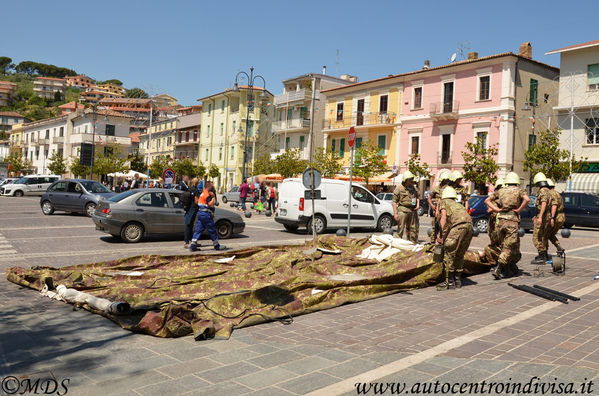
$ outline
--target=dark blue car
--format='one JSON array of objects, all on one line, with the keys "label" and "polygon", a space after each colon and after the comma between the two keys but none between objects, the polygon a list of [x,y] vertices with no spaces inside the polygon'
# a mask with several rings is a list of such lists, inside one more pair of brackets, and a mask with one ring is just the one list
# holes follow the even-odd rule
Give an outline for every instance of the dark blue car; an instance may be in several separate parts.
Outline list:
[{"label": "dark blue car", "polygon": [[[486,200],[487,196],[483,195],[484,196],[474,196],[469,199],[469,213],[472,219],[474,227],[478,227],[480,232],[487,232],[489,221],[489,214],[488,209],[484,201]],[[529,231],[533,229],[532,217],[535,215],[535,208],[536,196],[530,196],[530,201],[528,205],[521,213],[521,219],[520,226],[527,231]]]}]

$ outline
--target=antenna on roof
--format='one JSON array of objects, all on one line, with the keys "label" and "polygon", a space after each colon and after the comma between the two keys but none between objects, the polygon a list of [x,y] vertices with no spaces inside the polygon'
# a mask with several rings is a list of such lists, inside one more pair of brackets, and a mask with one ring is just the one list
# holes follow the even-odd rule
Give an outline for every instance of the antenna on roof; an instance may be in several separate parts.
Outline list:
[{"label": "antenna on roof", "polygon": [[470,44],[471,46],[471,41],[466,40],[458,43],[457,51],[457,55],[458,55],[460,60],[464,60],[468,57],[466,55],[469,49],[470,50],[471,49]]},{"label": "antenna on roof", "polygon": [[453,53],[451,57],[450,58],[450,63],[456,62],[455,61],[457,57],[457,53]]},{"label": "antenna on roof", "polygon": [[339,77],[339,65],[340,51],[338,48],[336,51],[336,76]]}]

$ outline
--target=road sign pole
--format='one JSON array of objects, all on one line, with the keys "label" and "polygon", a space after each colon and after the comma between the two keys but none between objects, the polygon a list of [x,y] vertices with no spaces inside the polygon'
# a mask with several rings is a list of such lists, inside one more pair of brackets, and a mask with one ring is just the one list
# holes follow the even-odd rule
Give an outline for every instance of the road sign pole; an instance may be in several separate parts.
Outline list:
[{"label": "road sign pole", "polygon": [[350,163],[350,169],[349,190],[348,210],[348,214],[347,236],[348,238],[350,235],[350,228],[351,210],[352,204],[351,206],[352,193],[351,195],[353,176],[353,172],[354,152],[354,148],[353,144],[351,148]]}]

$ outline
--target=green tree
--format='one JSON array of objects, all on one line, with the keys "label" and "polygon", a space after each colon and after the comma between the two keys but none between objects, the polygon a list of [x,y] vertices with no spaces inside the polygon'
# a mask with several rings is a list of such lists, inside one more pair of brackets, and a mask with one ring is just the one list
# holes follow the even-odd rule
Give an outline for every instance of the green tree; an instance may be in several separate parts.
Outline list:
[{"label": "green tree", "polygon": [[139,172],[144,173],[147,171],[146,163],[143,156],[142,156],[137,152],[134,156],[129,158],[130,162],[130,168],[135,171]]},{"label": "green tree", "polygon": [[27,159],[23,157],[22,152],[14,151],[9,153],[8,157],[5,158],[5,162],[6,162],[12,166],[12,171],[15,175],[20,172],[24,173],[26,171],[31,168],[31,162]]},{"label": "green tree", "polygon": [[313,161],[312,166],[321,172],[322,176],[326,178],[333,178],[336,174],[341,173],[342,167],[338,157],[333,151],[326,152],[324,148],[318,147],[313,157]]},{"label": "green tree", "polygon": [[54,102],[59,102],[63,100],[63,99],[62,95],[60,91],[56,91],[54,94]]},{"label": "green tree", "polygon": [[485,139],[477,135],[476,141],[466,143],[466,151],[462,151],[462,155],[464,162],[464,179],[473,183],[478,190],[486,193],[488,184],[494,184],[496,180],[496,174],[499,168],[495,160],[498,153],[497,145],[492,145],[487,148],[485,144]]},{"label": "green tree", "polygon": [[89,174],[89,166],[85,166],[80,164],[80,158],[78,157],[72,157],[71,160],[71,164],[69,167],[70,172],[76,177],[83,177],[87,174]]},{"label": "green tree", "polygon": [[121,86],[123,85],[122,81],[121,81],[117,79],[112,79],[103,81],[97,83],[97,85],[104,84],[112,84],[116,85]]},{"label": "green tree", "polygon": [[153,160],[150,166],[150,177],[153,179],[161,178],[164,170],[170,167],[170,162],[171,164],[171,160],[162,155],[160,155]]},{"label": "green tree", "polygon": [[110,173],[121,172],[126,171],[128,168],[126,164],[127,160],[122,154],[122,150],[120,146],[117,145],[106,150],[96,149],[95,154],[93,167],[94,175],[100,176],[101,175],[106,175]]},{"label": "green tree", "polygon": [[195,165],[194,165],[192,160],[188,158],[183,159],[179,159],[175,160],[171,163],[171,167],[175,172],[177,176],[177,179],[182,180],[183,175],[187,175],[192,178],[199,175],[196,174],[197,170]]},{"label": "green tree", "polygon": [[[537,132],[535,144],[531,145],[525,154],[524,170],[532,173],[533,175],[538,172],[543,172],[547,177],[556,181],[569,179],[570,171],[569,163],[570,157],[570,150],[560,148],[560,139],[561,129],[556,128],[549,130],[542,130]],[[577,160],[574,154],[572,157],[572,173],[576,172],[586,161],[587,157],[579,157]]]},{"label": "green tree", "polygon": [[63,157],[62,152],[55,150],[50,158],[50,162],[47,167],[53,174],[58,175],[64,175],[67,171],[67,166],[66,162]]},{"label": "green tree", "polygon": [[208,170],[208,175],[211,180],[220,176],[220,170],[216,164],[211,164]]},{"label": "green tree", "polygon": [[15,67],[16,66],[12,63],[12,59],[8,57],[4,56],[0,57],[0,71],[2,72],[2,76],[8,74],[9,70]]},{"label": "green tree", "polygon": [[377,146],[370,143],[368,144],[364,144],[356,150],[356,157],[357,159],[354,164],[353,171],[355,175],[363,177],[368,185],[369,179],[374,176],[377,176],[389,170],[383,155],[379,153],[381,149]]},{"label": "green tree", "polygon": [[290,149],[288,148],[285,152],[276,157],[275,162],[277,173],[286,178],[292,177],[297,175],[304,171],[307,165],[307,161],[300,159],[300,149]]},{"label": "green tree", "polygon": [[255,159],[254,164],[254,174],[270,174],[276,172],[276,166],[274,162],[268,153],[263,153]]},{"label": "green tree", "polygon": [[195,171],[194,175],[199,178],[205,178],[207,169],[206,170],[206,166],[200,161],[198,165],[194,167]]},{"label": "green tree", "polygon": [[424,162],[421,162],[420,156],[418,153],[410,154],[408,161],[405,161],[404,164],[412,174],[419,178],[430,178],[431,176],[428,163]]},{"label": "green tree", "polygon": [[134,88],[127,90],[126,95],[127,98],[132,98],[147,99],[150,97],[149,96],[143,89],[139,88]]}]

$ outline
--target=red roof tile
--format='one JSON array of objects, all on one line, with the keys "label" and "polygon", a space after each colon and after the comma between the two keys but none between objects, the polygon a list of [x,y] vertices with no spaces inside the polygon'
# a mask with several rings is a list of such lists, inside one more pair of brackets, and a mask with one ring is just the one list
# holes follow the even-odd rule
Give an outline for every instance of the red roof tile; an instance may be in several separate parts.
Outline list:
[{"label": "red roof tile", "polygon": [[599,45],[599,40],[593,40],[595,41],[591,41],[584,43],[573,45],[558,49],[547,52],[546,55],[575,50]]},{"label": "red roof tile", "polygon": [[16,112],[13,112],[9,111],[7,112],[0,112],[0,116],[4,116],[15,117],[25,118],[24,116]]}]

